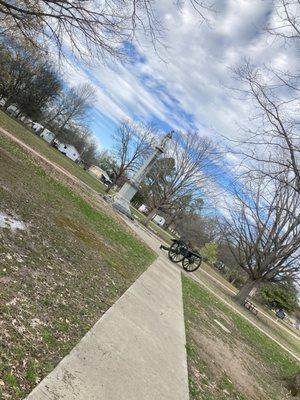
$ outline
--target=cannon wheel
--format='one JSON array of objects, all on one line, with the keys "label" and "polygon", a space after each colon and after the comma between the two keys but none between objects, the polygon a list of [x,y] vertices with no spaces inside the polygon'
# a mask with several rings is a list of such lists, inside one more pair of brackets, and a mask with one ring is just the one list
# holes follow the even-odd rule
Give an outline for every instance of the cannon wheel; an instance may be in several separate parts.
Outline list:
[{"label": "cannon wheel", "polygon": [[189,272],[193,272],[197,270],[200,266],[202,262],[202,258],[199,254],[199,256],[192,255],[188,257],[183,259],[182,262],[182,266],[185,271]]},{"label": "cannon wheel", "polygon": [[173,262],[178,263],[184,260],[185,254],[187,250],[187,246],[183,243],[179,242],[174,242],[169,249],[168,255],[169,259]]}]

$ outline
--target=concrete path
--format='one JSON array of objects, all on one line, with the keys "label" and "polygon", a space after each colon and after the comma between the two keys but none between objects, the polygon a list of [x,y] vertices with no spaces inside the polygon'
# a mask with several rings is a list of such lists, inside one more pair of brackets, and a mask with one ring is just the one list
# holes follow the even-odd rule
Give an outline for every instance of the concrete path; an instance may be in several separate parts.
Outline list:
[{"label": "concrete path", "polygon": [[104,315],[69,354],[58,365],[33,391],[26,399],[31,400],[154,400],[189,400],[185,344],[185,336],[180,269],[170,267],[163,258],[159,258],[125,293]]},{"label": "concrete path", "polygon": [[[186,273],[181,268],[181,271],[188,276],[196,281],[215,296],[221,301],[238,314],[246,320],[278,345],[298,361],[300,361],[299,356],[293,352],[277,340],[257,323],[248,317],[241,311],[237,305],[231,303],[215,292],[215,290],[202,281],[195,273]],[[141,225],[135,221],[131,221],[125,218],[124,219],[134,232],[146,242],[153,250],[157,252],[159,248],[160,243],[163,241],[153,233],[151,233]],[[221,286],[223,286],[223,284],[205,271],[202,268],[200,272],[204,274]],[[170,263],[167,258],[165,251],[161,253],[165,253],[163,262],[168,263],[175,268],[180,269],[180,265]],[[293,332],[284,327],[287,332],[293,335]],[[299,337],[294,337],[299,340]],[[281,325],[280,328],[284,328]],[[276,323],[274,320],[272,322]]]}]

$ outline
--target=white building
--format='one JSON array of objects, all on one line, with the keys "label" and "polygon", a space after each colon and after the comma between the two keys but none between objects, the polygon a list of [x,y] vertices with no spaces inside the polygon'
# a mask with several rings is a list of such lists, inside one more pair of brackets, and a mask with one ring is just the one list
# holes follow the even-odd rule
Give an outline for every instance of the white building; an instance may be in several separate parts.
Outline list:
[{"label": "white building", "polygon": [[165,224],[165,218],[162,218],[164,217],[157,215],[159,214],[156,214],[153,219],[153,220],[157,225],[162,226]]},{"label": "white building", "polygon": [[89,169],[89,172],[94,175],[105,184],[108,185],[112,183],[112,182],[109,176],[106,171],[102,170],[100,167],[92,165]]},{"label": "white building", "polygon": [[49,143],[51,143],[55,138],[55,134],[50,131],[46,129],[44,130],[43,131],[40,136],[46,141]]},{"label": "white building", "polygon": [[10,105],[7,109],[7,111],[10,115],[15,116],[16,116],[20,111],[16,105]]},{"label": "white building", "polygon": [[0,106],[4,107],[6,103],[7,98],[6,100],[6,98],[1,98],[0,101]]},{"label": "white building", "polygon": [[29,117],[23,116],[19,119],[25,124],[28,125],[32,125],[33,123],[33,122]]},{"label": "white building", "polygon": [[74,146],[70,144],[58,143],[56,147],[61,153],[65,155],[72,160],[75,161],[79,159],[80,155],[77,150]]},{"label": "white building", "polygon": [[139,211],[145,214],[146,214],[150,211],[149,210],[145,204],[142,204],[138,209]]},{"label": "white building", "polygon": [[44,126],[36,122],[33,122],[32,127],[33,130],[37,133],[43,130],[44,128]]}]

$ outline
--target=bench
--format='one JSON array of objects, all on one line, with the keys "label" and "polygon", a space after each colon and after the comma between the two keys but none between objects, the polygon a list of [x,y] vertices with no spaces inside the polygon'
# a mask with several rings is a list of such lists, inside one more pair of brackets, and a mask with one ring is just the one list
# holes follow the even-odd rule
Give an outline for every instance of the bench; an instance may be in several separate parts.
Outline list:
[{"label": "bench", "polygon": [[244,303],[244,307],[250,311],[253,312],[254,315],[258,315],[258,311],[256,307],[255,307],[253,303],[246,299]]}]

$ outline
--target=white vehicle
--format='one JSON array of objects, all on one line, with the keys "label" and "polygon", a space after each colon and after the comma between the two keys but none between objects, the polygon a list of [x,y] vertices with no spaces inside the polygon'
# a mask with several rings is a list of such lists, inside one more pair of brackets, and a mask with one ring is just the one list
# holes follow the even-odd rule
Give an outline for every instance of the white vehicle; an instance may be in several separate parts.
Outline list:
[{"label": "white vehicle", "polygon": [[43,130],[44,128],[45,127],[37,122],[33,122],[32,127],[33,130],[37,133]]},{"label": "white vehicle", "polygon": [[154,222],[158,225],[162,227],[165,223],[165,218],[162,218],[164,217],[157,215],[159,214],[156,214],[153,219]]},{"label": "white vehicle", "polygon": [[139,211],[145,214],[146,214],[150,211],[149,210],[145,204],[142,204],[138,209]]},{"label": "white vehicle", "polygon": [[65,155],[72,160],[75,161],[79,159],[80,155],[76,148],[73,145],[61,143],[58,143],[56,147],[61,153]]},{"label": "white vehicle", "polygon": [[55,137],[54,133],[53,133],[47,129],[43,130],[43,131],[40,136],[46,141],[49,143],[51,143],[55,138]]},{"label": "white vehicle", "polygon": [[0,106],[3,106],[1,107],[5,106],[6,100],[8,99],[4,98],[1,98],[0,101]]},{"label": "white vehicle", "polygon": [[21,111],[18,109],[16,105],[10,105],[7,109],[7,111],[10,115],[15,116]]},{"label": "white vehicle", "polygon": [[29,117],[23,116],[19,119],[27,125],[31,125],[33,122]]}]

